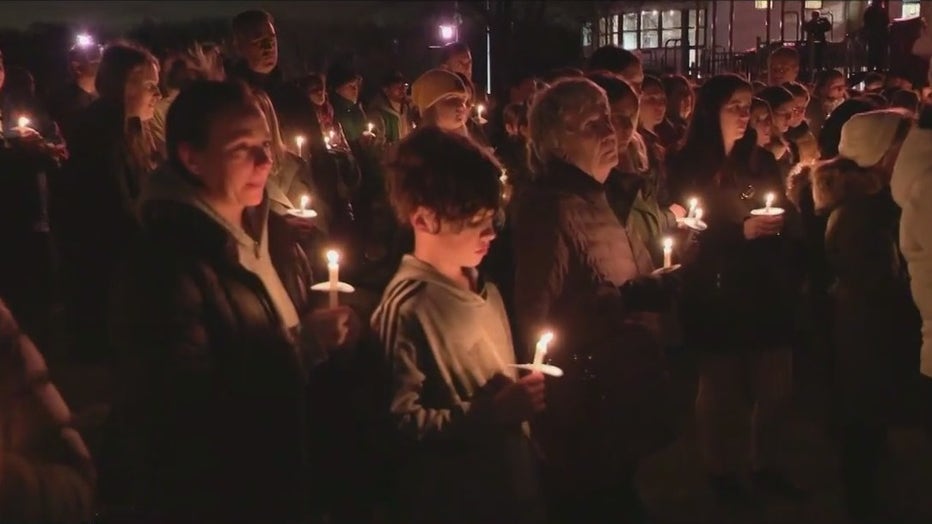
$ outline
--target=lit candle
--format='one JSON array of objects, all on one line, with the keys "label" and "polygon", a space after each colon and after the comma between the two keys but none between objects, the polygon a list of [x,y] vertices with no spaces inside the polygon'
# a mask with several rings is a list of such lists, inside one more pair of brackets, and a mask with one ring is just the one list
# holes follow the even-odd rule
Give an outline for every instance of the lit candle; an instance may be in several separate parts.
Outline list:
[{"label": "lit candle", "polygon": [[545,332],[541,337],[536,344],[533,365],[538,372],[543,364],[544,357],[547,352],[548,346],[552,341],[554,337],[553,333],[549,332]]},{"label": "lit candle", "polygon": [[672,253],[673,241],[671,237],[666,237],[663,241],[664,268],[668,268],[672,267]]},{"label": "lit candle", "polygon": [[324,137],[324,142],[327,149],[329,150],[332,148],[331,144],[331,140],[330,136],[326,135]]},{"label": "lit candle", "polygon": [[696,222],[700,222],[702,220],[703,214],[704,213],[702,208],[696,208],[694,213],[694,217]]},{"label": "lit candle", "polygon": [[488,122],[483,118],[483,114],[485,110],[485,108],[483,104],[479,104],[478,106],[477,104],[477,114],[478,120],[480,124],[484,124]]},{"label": "lit candle", "polygon": [[28,127],[31,122],[29,118],[25,116],[20,116],[17,121],[17,127],[23,129]]},{"label": "lit candle", "polygon": [[503,170],[502,174],[499,178],[502,185],[507,185],[508,181],[507,171]]},{"label": "lit candle", "polygon": [[339,253],[334,250],[327,251],[326,256],[328,263],[329,287],[329,304],[330,308],[336,308],[338,304],[339,272]]},{"label": "lit candle", "polygon": [[367,125],[367,131],[364,132],[364,135],[371,137],[375,137],[375,133],[373,132],[374,128],[374,124],[370,121]]},{"label": "lit candle", "polygon": [[302,155],[303,146],[305,142],[305,137],[300,135],[299,135],[295,137],[295,141],[297,148],[299,158]]},{"label": "lit candle", "polygon": [[307,195],[302,195],[300,198],[300,211],[303,213],[307,212],[310,201],[310,197]]},{"label": "lit candle", "polygon": [[765,214],[770,214],[771,212],[772,205],[775,198],[775,195],[772,193],[768,193],[765,198]]},{"label": "lit candle", "polygon": [[689,206],[687,218],[693,218],[696,210],[697,208],[698,202],[697,198],[691,198],[689,201]]}]

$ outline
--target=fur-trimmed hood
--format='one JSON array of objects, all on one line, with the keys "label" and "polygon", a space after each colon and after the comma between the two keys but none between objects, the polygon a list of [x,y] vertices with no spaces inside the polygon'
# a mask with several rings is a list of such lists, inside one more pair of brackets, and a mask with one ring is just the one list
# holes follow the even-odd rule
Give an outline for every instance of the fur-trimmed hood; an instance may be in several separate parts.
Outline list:
[{"label": "fur-trimmed hood", "polygon": [[811,189],[816,213],[821,214],[828,213],[852,198],[875,194],[889,184],[885,174],[875,169],[862,169],[849,159],[841,157],[825,162],[800,164],[791,173],[787,182],[787,198],[799,208],[803,191]]}]

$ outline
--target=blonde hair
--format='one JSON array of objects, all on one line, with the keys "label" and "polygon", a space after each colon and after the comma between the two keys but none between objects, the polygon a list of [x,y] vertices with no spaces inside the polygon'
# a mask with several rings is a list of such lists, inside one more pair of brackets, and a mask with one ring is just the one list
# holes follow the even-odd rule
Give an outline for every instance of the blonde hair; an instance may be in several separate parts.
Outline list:
[{"label": "blonde hair", "polygon": [[567,129],[566,118],[571,115],[583,114],[596,108],[608,112],[609,104],[605,91],[591,80],[584,78],[563,78],[535,96],[528,115],[532,171],[538,174],[548,162],[562,157],[560,149],[561,142],[568,131],[576,131]]},{"label": "blonde hair", "polygon": [[263,90],[253,90],[253,95],[255,96],[267,122],[270,132],[272,154],[273,166],[273,172],[281,164],[285,157],[286,153],[286,146],[282,136],[276,112],[272,103],[268,95]]}]

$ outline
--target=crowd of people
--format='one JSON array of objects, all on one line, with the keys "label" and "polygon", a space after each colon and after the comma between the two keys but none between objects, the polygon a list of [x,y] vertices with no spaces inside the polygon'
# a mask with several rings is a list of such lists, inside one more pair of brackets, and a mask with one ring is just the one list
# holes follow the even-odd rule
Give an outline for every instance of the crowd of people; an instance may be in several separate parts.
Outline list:
[{"label": "crowd of people", "polygon": [[[2,256],[0,281],[0,520],[7,522],[141,522],[650,523],[634,481],[639,463],[683,434],[670,373],[670,352],[694,354],[698,377],[693,418],[710,488],[722,504],[748,506],[763,492],[804,504],[808,495],[776,460],[794,382],[794,355],[803,349],[819,356],[835,402],[826,421],[838,439],[845,508],[855,522],[885,522],[878,470],[890,427],[932,423],[932,102],[902,78],[874,71],[855,88],[839,70],[821,70],[811,84],[799,78],[799,55],[790,47],[774,50],[758,80],[725,73],[698,81],[678,75],[650,75],[636,54],[610,45],[594,51],[584,66],[517,78],[497,101],[474,86],[470,47],[457,42],[444,48],[440,64],[409,82],[399,71],[384,76],[372,101],[361,103],[362,77],[349,62],[291,80],[281,75],[274,18],[264,11],[246,11],[233,19],[234,61],[215,46],[201,44],[159,57],[137,43],[80,41],[69,53],[73,80],[46,100],[38,96],[29,71],[0,62]],[[101,437],[85,445],[39,351],[49,340],[53,304],[64,302],[69,360],[108,369],[116,382]],[[751,427],[748,450],[731,446],[736,413]]]}]

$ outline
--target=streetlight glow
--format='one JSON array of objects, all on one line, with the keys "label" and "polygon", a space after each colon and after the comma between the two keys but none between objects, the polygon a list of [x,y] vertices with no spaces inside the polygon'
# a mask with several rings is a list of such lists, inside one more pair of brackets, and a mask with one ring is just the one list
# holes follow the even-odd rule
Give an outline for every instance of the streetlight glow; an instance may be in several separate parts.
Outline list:
[{"label": "streetlight glow", "polygon": [[78,47],[86,48],[94,45],[94,40],[92,36],[86,33],[82,33],[77,35],[76,39],[76,43]]},{"label": "streetlight glow", "polygon": [[441,38],[445,41],[449,41],[454,39],[455,28],[453,26],[444,24],[440,26],[440,32]]}]

